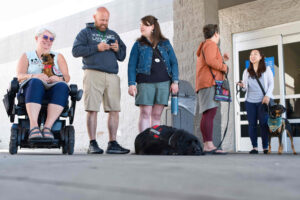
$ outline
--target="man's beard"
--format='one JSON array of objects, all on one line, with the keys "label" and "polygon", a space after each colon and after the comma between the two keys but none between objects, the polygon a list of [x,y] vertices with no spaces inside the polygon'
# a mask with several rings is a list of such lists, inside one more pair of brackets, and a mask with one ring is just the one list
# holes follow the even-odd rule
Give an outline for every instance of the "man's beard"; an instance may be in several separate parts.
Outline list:
[{"label": "man's beard", "polygon": [[98,25],[99,24],[95,23],[96,28],[100,30],[100,31],[104,31],[109,27],[107,26],[102,24]]}]

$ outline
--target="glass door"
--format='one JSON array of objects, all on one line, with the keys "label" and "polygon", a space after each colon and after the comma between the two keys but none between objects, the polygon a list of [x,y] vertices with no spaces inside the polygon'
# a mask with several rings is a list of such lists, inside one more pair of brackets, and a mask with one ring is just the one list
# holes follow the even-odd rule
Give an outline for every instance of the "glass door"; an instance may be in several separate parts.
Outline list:
[{"label": "glass door", "polygon": [[[284,76],[285,82],[284,89],[285,87],[284,97],[286,108],[286,116],[291,124],[294,138],[294,143],[296,151],[300,152],[300,33],[296,33],[284,36],[283,37],[283,46],[284,68]],[[286,139],[287,145],[287,151],[291,151],[291,147],[289,138]]]}]

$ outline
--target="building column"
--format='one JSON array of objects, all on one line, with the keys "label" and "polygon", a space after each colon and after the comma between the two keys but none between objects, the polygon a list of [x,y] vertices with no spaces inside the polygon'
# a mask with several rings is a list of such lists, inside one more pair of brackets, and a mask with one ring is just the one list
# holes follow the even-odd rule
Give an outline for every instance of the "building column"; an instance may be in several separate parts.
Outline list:
[{"label": "building column", "polygon": [[[173,12],[174,34],[173,42],[174,44],[174,49],[178,60],[180,77],[181,80],[185,80],[190,82],[193,88],[195,88],[196,60],[197,59],[196,52],[200,42],[204,40],[204,37],[202,31],[204,25],[209,23],[218,24],[218,0],[173,0]],[[221,136],[221,116],[219,108],[216,117],[214,121],[214,134],[213,138],[215,145],[219,144]],[[200,123],[201,115],[197,114],[199,110],[198,102],[197,105],[195,120],[194,134],[198,136],[202,139],[202,136],[200,132]]]}]

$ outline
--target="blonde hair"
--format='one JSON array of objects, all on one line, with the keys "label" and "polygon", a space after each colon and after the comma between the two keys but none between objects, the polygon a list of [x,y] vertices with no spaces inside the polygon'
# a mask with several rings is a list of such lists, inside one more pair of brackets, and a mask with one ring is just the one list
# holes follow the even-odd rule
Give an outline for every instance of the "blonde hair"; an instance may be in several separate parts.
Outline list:
[{"label": "blonde hair", "polygon": [[40,27],[36,30],[35,35],[36,36],[40,36],[41,35],[46,31],[47,31],[52,34],[55,39],[56,37],[56,35],[52,29],[53,28],[47,27]]}]

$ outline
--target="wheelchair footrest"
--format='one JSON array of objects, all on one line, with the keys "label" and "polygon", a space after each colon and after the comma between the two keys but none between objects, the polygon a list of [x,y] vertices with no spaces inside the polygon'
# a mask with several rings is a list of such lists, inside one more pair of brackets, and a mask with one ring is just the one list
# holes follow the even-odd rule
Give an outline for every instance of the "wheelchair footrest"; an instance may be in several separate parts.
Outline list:
[{"label": "wheelchair footrest", "polygon": [[28,141],[28,146],[31,148],[58,148],[62,145],[60,145],[60,140],[56,139],[52,140],[44,139],[40,139],[38,140],[34,140]]}]

